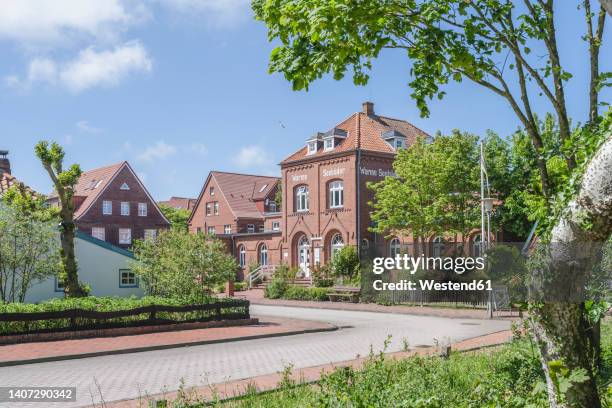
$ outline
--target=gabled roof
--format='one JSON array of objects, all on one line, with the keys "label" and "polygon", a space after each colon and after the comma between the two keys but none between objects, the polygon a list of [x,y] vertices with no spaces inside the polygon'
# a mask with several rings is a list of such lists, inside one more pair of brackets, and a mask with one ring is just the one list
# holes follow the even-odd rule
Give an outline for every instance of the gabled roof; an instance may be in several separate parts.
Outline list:
[{"label": "gabled roof", "polygon": [[197,199],[193,198],[177,197],[173,196],[168,200],[158,202],[158,205],[163,205],[174,208],[192,210],[195,206]]},{"label": "gabled roof", "polygon": [[206,187],[213,177],[220,191],[227,203],[236,218],[263,218],[263,214],[258,208],[256,202],[263,200],[270,194],[280,180],[280,178],[276,177],[253,175],[234,173],[215,171],[211,171],[200,193],[196,207],[199,205]]},{"label": "gabled roof", "polygon": [[[79,206],[75,210],[75,220],[77,220],[86,213],[97,200],[100,195],[105,191],[117,175],[122,169],[127,168],[131,173],[161,216],[169,225],[170,223],[161,211],[147,190],[127,161],[122,162],[94,169],[83,172],[75,188],[74,196]],[[50,198],[58,197],[55,191],[50,196]]]},{"label": "gabled roof", "polygon": [[332,128],[337,130],[340,129],[347,132],[347,137],[338,146],[331,150],[327,151],[320,149],[315,154],[307,154],[307,148],[305,146],[282,161],[281,164],[314,157],[319,157],[336,153],[352,151],[358,149],[369,151],[395,154],[395,150],[383,139],[382,134],[389,131],[396,131],[406,137],[406,143],[408,146],[414,143],[417,137],[429,137],[428,134],[406,121],[373,114],[368,115],[364,112],[356,112]]}]

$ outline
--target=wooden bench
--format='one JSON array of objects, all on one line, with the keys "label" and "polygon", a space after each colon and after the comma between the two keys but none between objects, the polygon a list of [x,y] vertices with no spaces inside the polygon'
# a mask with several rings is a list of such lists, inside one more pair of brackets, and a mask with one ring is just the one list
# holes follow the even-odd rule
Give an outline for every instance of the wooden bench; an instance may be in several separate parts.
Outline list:
[{"label": "wooden bench", "polygon": [[355,303],[359,303],[360,288],[350,287],[334,287],[328,295],[330,301],[335,302],[343,300],[347,300]]}]

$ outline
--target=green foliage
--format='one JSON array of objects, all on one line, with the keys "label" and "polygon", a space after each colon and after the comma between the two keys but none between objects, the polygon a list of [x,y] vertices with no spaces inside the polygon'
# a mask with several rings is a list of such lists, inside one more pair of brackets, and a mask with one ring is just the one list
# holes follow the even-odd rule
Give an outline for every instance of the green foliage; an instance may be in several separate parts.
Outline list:
[{"label": "green foliage", "polygon": [[171,227],[178,229],[182,231],[188,231],[188,221],[191,215],[191,211],[181,208],[176,208],[161,204],[159,207],[162,212],[167,219],[171,222]]},{"label": "green foliage", "polygon": [[[53,299],[36,304],[22,303],[0,303],[0,313],[29,313],[61,311],[75,309],[104,312],[127,310],[153,305],[176,306],[195,304],[186,298],[173,298],[150,296],[140,298],[132,297],[128,298],[112,297],[91,297]],[[54,319],[26,322],[0,322],[0,333],[13,333],[27,331],[34,331],[65,328],[70,326],[70,318],[64,319]],[[148,314],[137,315],[111,319],[106,319],[102,322],[94,319],[79,319],[74,323],[78,326],[85,326],[99,324],[126,324],[132,322],[146,320],[150,317]],[[201,312],[160,312],[156,314],[156,318],[178,321],[201,318],[212,312]],[[210,296],[200,300],[199,304],[204,304],[216,302],[225,302],[231,300],[231,298],[218,299]]]},{"label": "green foliage", "polygon": [[280,278],[275,276],[270,283],[266,286],[264,294],[266,298],[277,299],[281,298],[286,291],[289,285],[287,280]]},{"label": "green foliage", "polygon": [[360,265],[356,247],[352,246],[344,246],[334,254],[331,262],[332,266],[332,273],[336,276],[352,278],[359,273]]},{"label": "green foliage", "polygon": [[0,200],[0,301],[7,302],[23,302],[29,288],[37,282],[59,274],[61,266],[59,256],[59,243],[56,222],[53,216],[53,212],[46,209],[41,200],[33,197],[24,191],[18,192],[14,186]]},{"label": "green foliage", "polygon": [[329,263],[324,265],[317,265],[313,267],[311,272],[312,274],[313,285],[316,287],[331,287],[334,283],[334,279],[332,273],[332,268]]},{"label": "green foliage", "polygon": [[237,265],[233,257],[227,253],[225,244],[214,237],[202,234],[192,234],[176,229],[170,229],[160,233],[155,240],[136,241],[134,245],[134,252],[136,260],[131,262],[131,268],[138,275],[148,294],[152,295],[191,299],[195,301],[206,299],[209,293],[220,284],[234,279],[237,269]]},{"label": "green foliage", "polygon": [[524,257],[517,248],[503,244],[499,244],[487,251],[486,273],[488,277],[492,279],[495,284],[504,284],[508,289],[511,301],[518,302],[524,302],[527,298],[527,292],[528,272]]},{"label": "green foliage", "polygon": [[331,290],[330,288],[308,287],[293,285],[289,285],[284,292],[281,297],[282,299],[295,300],[318,301],[328,301],[328,295]]}]

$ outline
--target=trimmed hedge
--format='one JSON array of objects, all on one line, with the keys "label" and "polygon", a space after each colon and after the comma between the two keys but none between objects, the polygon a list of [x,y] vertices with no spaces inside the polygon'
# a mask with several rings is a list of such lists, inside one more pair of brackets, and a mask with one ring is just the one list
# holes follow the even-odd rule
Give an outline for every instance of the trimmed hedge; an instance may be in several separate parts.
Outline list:
[{"label": "trimmed hedge", "polygon": [[266,289],[266,297],[276,299],[278,298],[290,300],[324,301],[329,300],[328,295],[332,289],[330,288],[308,287],[293,285],[274,285],[273,281]]},{"label": "trimmed hedge", "polygon": [[[221,305],[221,315],[230,318],[234,315],[245,314],[244,307],[233,307],[223,308],[224,303],[236,301],[237,299],[208,297],[197,302],[187,299],[178,299],[150,296],[141,298],[97,297],[79,298],[56,298],[38,304],[16,303],[0,304],[0,315],[18,313],[25,314],[48,313],[70,311],[77,309],[86,312],[115,312],[126,311],[153,306],[165,307],[185,307],[193,305],[202,305],[217,304]],[[89,328],[126,326],[150,323],[151,312],[144,312],[139,314],[129,315],[119,315],[115,317],[101,319],[93,317],[84,317],[80,316],[76,318],[65,317],[36,320],[0,321],[0,334],[7,334]],[[209,310],[171,311],[160,311],[155,313],[155,322],[170,322],[203,321],[215,317],[216,311],[214,307]],[[245,312],[248,314],[248,305]]]}]

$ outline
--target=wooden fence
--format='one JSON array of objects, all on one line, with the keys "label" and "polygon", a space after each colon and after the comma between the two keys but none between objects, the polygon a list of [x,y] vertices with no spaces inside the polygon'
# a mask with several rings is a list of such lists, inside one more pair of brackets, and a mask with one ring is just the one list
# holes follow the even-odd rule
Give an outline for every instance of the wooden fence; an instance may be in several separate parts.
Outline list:
[{"label": "wooden fence", "polygon": [[[168,324],[179,323],[246,319],[250,318],[249,309],[250,301],[241,299],[234,299],[226,301],[204,304],[176,306],[164,305],[152,305],[125,310],[109,311],[98,311],[79,309],[71,309],[56,311],[16,313],[0,313],[0,333],[4,335],[23,334],[39,332],[97,329],[102,328]],[[177,319],[181,315],[188,318]],[[44,326],[36,322],[45,322]]]}]

